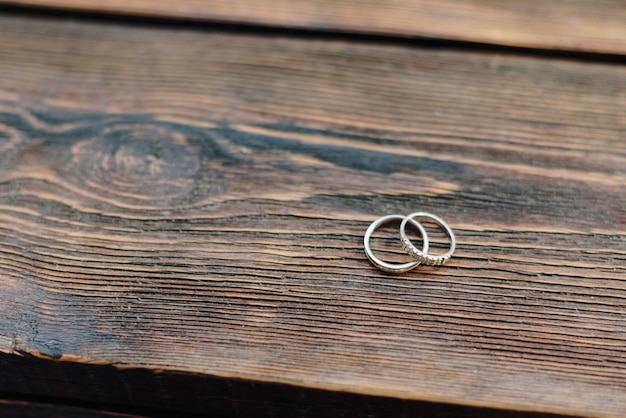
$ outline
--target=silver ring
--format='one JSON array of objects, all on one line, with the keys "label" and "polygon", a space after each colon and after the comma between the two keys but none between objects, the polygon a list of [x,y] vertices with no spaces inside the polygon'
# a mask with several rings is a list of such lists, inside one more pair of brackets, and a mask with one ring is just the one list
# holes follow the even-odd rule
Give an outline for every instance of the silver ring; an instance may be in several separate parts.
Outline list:
[{"label": "silver ring", "polygon": [[[420,264],[420,261],[416,261],[400,264],[394,264],[382,261],[374,255],[370,246],[370,242],[371,236],[380,226],[393,220],[399,219],[403,220],[403,225],[406,225],[406,216],[394,214],[390,215],[384,216],[372,222],[366,231],[364,238],[364,246],[366,254],[371,263],[381,270],[390,273],[404,273],[416,267]],[[414,226],[420,231],[423,239],[423,244],[422,253],[426,254],[428,250],[429,244],[427,233],[420,223],[411,219],[410,222]]]},{"label": "silver ring", "polygon": [[[413,259],[426,265],[437,266],[444,264],[452,255],[455,249],[456,242],[454,233],[447,223],[442,219],[435,215],[425,212],[415,212],[405,217],[402,222],[400,227],[400,231],[402,246],[404,249]],[[423,218],[428,218],[432,220],[441,227],[450,239],[450,249],[444,254],[436,256],[428,254],[426,250],[420,250],[413,245],[407,237],[406,232],[406,223],[409,221],[415,222],[414,218],[418,217]],[[423,238],[426,236],[420,229]]]}]

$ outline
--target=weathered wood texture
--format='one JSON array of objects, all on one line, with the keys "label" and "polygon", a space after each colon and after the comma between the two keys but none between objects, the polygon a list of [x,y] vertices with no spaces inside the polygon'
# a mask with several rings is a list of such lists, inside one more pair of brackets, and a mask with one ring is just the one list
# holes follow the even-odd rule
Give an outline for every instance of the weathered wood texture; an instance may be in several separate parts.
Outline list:
[{"label": "weathered wood texture", "polygon": [[[0,17],[0,306],[1,369],[25,352],[48,358],[61,369],[92,362],[96,371],[115,363],[147,370],[166,370],[332,391],[515,410],[620,417],[626,409],[626,67],[515,55],[315,39],[49,20]],[[446,218],[457,233],[458,250],[448,265],[390,277],[371,267],[362,251],[362,236],[368,224],[379,215],[428,210]],[[0,371],[1,391],[17,390],[13,379]],[[92,396],[108,396],[107,389],[94,379]],[[398,245],[392,239],[375,243],[393,253]],[[55,384],[38,386],[39,396],[55,392]]]},{"label": "weathered wood texture", "polygon": [[75,408],[78,415],[82,411],[92,411],[92,416],[121,413],[154,417],[272,417],[276,418],[307,417],[377,417],[498,418],[505,414],[509,418],[555,418],[556,415],[517,411],[504,411],[496,409],[401,399],[306,388],[301,386],[215,377],[205,374],[160,370],[147,367],[126,367],[98,362],[89,364],[76,361],[58,361],[26,354],[16,355],[0,353],[0,388],[10,387],[13,393],[22,394],[26,397],[44,393],[51,402],[41,405],[42,401],[11,400],[0,404],[0,416],[6,418],[11,410],[26,416],[29,411],[39,417],[58,416],[69,416]]},{"label": "weathered wood texture", "polygon": [[239,23],[331,31],[340,31],[408,37],[422,37],[523,47],[596,52],[612,54],[626,54],[626,8],[621,0],[512,0],[494,1],[472,0],[394,0],[380,1],[358,0],[277,0],[261,2],[254,0],[183,0],[173,1],[159,0],[104,0],[95,2],[88,0],[0,0],[0,4],[11,4],[119,14]]}]

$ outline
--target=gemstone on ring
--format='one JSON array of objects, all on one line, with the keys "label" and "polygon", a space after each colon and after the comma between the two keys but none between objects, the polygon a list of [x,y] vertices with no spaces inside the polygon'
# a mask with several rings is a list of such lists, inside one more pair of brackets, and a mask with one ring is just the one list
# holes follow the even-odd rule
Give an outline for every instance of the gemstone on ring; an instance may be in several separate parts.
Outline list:
[{"label": "gemstone on ring", "polygon": [[[437,216],[427,212],[415,212],[403,218],[400,228],[400,233],[402,246],[406,253],[410,255],[415,260],[425,265],[438,266],[443,264],[450,259],[455,249],[456,243],[455,235],[449,225],[444,220]],[[428,254],[428,251],[424,249],[420,250],[411,243],[406,234],[406,226],[407,222],[411,222],[414,226],[415,218],[428,218],[442,228],[442,229],[450,239],[450,247],[448,251],[441,255],[434,255]],[[420,230],[423,237],[427,236]]]}]

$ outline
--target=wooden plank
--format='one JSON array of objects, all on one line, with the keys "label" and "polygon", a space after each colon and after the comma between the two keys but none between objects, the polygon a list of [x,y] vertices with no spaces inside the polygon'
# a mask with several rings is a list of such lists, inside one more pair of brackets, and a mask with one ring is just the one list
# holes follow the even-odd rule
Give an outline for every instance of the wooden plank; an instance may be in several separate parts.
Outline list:
[{"label": "wooden plank", "polygon": [[[626,315],[626,213],[626,67],[511,55],[310,39],[9,17],[0,17],[0,219],[0,348],[9,357],[28,352],[67,367],[81,363],[179,372],[373,396],[575,415],[621,416],[626,407]],[[458,249],[450,263],[438,269],[424,268],[399,276],[387,276],[371,266],[363,254],[362,237],[367,225],[378,216],[424,209],[446,218],[457,233]],[[376,240],[389,256],[399,250],[391,228],[388,240]],[[10,391],[13,383],[0,371],[0,391]],[[56,390],[41,384],[39,392]]]},{"label": "wooden plank", "polygon": [[626,8],[621,0],[554,0],[550,1],[528,0],[483,1],[479,0],[392,0],[384,1],[352,0],[327,1],[303,0],[276,0],[265,2],[250,0],[215,0],[208,2],[201,0],[158,1],[150,0],[108,0],[96,2],[85,0],[8,0],[0,4],[31,6],[104,13],[252,24],[326,31],[335,31],[405,37],[420,37],[520,47],[626,55]]},{"label": "wooden plank", "polygon": [[[122,367],[101,362],[86,363],[58,360],[24,354],[0,354],[1,375],[0,387],[10,386],[13,393],[28,395],[46,393],[49,400],[56,400],[57,404],[28,401],[0,401],[0,415],[5,418],[12,412],[26,417],[29,412],[37,416],[76,416],[94,416],[126,412],[153,417],[256,417],[271,416],[276,418],[347,416],[456,418],[460,416],[474,418],[496,418],[502,416],[503,410],[365,395],[345,392],[332,392],[292,385],[224,378],[198,373],[187,373],[143,367]],[[555,415],[513,411],[505,411],[508,418],[555,418]]]}]

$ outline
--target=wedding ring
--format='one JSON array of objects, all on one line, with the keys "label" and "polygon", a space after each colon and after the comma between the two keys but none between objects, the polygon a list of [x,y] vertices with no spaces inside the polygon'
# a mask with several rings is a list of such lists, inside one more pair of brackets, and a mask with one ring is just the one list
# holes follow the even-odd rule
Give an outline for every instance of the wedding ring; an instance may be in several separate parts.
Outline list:
[{"label": "wedding ring", "polygon": [[[428,237],[426,231],[420,223],[412,219],[409,219],[402,215],[393,214],[381,217],[371,223],[366,232],[364,238],[364,246],[366,255],[372,264],[383,271],[391,273],[404,273],[416,267],[420,264],[421,260],[400,264],[389,263],[381,260],[374,255],[370,245],[371,235],[382,225],[394,220],[402,220],[402,230],[403,232],[407,222],[409,222],[419,230],[423,240],[423,244],[421,254],[427,255],[429,244]],[[454,244],[454,238],[452,238],[453,242]],[[414,248],[413,244],[410,245]]]},{"label": "wedding ring", "polygon": [[[447,223],[437,216],[426,212],[415,212],[403,218],[400,227],[400,233],[402,246],[407,253],[416,261],[425,265],[436,266],[444,264],[452,255],[455,249],[456,241],[454,233]],[[414,246],[407,237],[406,232],[406,226],[407,222],[411,222],[415,227],[415,218],[427,218],[440,226],[450,239],[450,249],[445,253],[437,256],[429,254],[427,245],[421,250]],[[425,243],[429,242],[427,236],[422,227],[417,229],[419,229]]]}]

